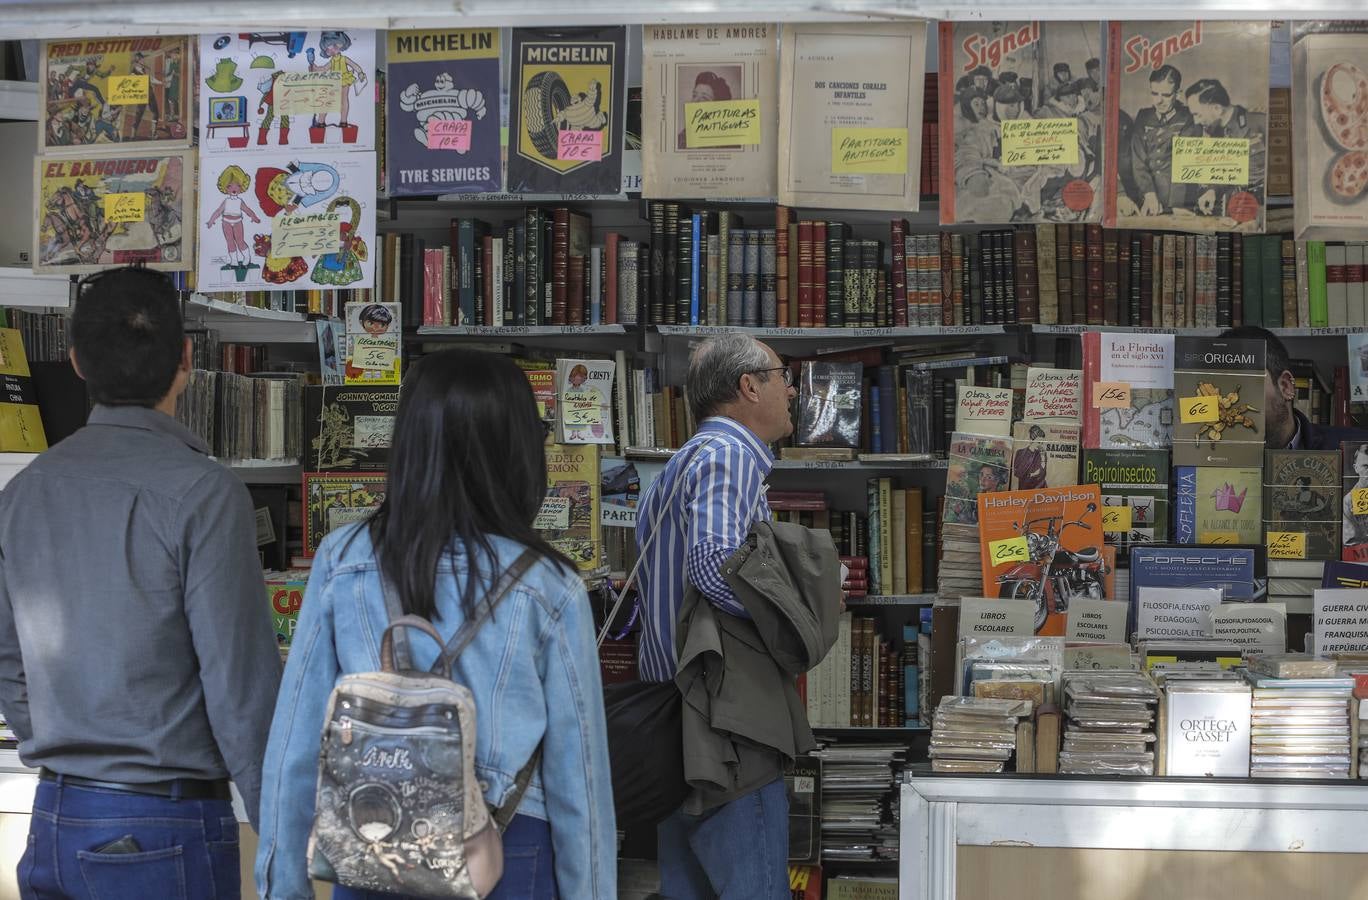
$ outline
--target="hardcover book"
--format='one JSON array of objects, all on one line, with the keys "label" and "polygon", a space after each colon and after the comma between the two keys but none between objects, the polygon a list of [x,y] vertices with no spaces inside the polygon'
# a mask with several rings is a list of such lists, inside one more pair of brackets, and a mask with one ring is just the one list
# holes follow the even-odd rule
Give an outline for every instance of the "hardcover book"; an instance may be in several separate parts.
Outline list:
[{"label": "hardcover book", "polygon": [[562,444],[614,444],[614,436],[611,403],[615,364],[613,360],[571,359],[557,359],[556,368],[557,393],[555,407],[558,437]]},{"label": "hardcover book", "polygon": [[1269,450],[1265,452],[1263,510],[1266,534],[1291,533],[1304,535],[1302,559],[1335,559],[1339,557],[1341,544],[1340,500],[1340,451]]},{"label": "hardcover book", "polygon": [[[1174,340],[1172,335],[1087,332],[1082,337],[1085,395],[1083,399],[1083,447],[1091,449],[1123,449],[1168,448],[1172,443],[1174,416],[1173,368]],[[1110,386],[1124,386],[1129,398],[1120,405],[1108,406],[1098,387],[1098,383]]]},{"label": "hardcover book", "polygon": [[399,401],[399,388],[311,385],[304,387],[304,467],[316,471],[386,471],[393,429]]},{"label": "hardcover book", "polygon": [[390,196],[428,195],[471,192],[498,192],[502,187],[500,123],[500,29],[388,31],[386,122],[386,175]]},{"label": "hardcover book", "polygon": [[1103,514],[1103,532],[1106,543],[1117,547],[1119,559],[1128,560],[1128,548],[1135,544],[1164,543],[1168,538],[1169,504],[1169,453],[1162,450],[1123,450],[1083,450],[1081,484],[1099,484]]},{"label": "hardcover book", "polygon": [[1079,441],[1080,427],[1075,424],[1060,424],[1045,422],[1023,421],[1013,424],[1013,456],[1011,486],[1012,491],[1046,487],[1055,488],[1078,484]]},{"label": "hardcover book", "polygon": [[799,407],[798,444],[804,447],[841,447],[856,448],[860,446],[862,412],[861,408],[863,365],[859,363],[826,363],[805,361],[802,366],[798,400]]},{"label": "hardcover book", "polygon": [[303,478],[304,530],[303,556],[312,557],[327,534],[339,527],[364,520],[384,501],[386,494],[386,475],[382,473],[334,473],[304,472]]},{"label": "hardcover book", "polygon": [[46,450],[48,446],[38,403],[38,396],[27,360],[20,330],[0,327],[0,385],[5,393],[0,402],[0,452],[36,453]]},{"label": "hardcover book", "polygon": [[[643,25],[642,50],[643,116],[643,196],[650,198],[703,198],[774,197],[776,192],[778,83],[777,26],[771,23],[727,24]],[[742,139],[729,141],[708,136],[711,130],[725,135],[743,133]]]},{"label": "hardcover book", "polygon": [[782,33],[779,133],[778,201],[792,207],[916,211],[919,207],[921,135],[927,26],[921,21],[890,23],[811,23],[786,25]]},{"label": "hardcover book", "polygon": [[533,526],[558,550],[572,560],[581,572],[594,572],[599,569],[602,556],[600,493],[599,448],[595,445],[571,445],[557,444],[547,446],[548,492]]},{"label": "hardcover book", "polygon": [[1261,544],[1263,537],[1261,512],[1262,488],[1262,469],[1258,467],[1228,467],[1175,465],[1175,521],[1174,540],[1181,544],[1221,545],[1226,544]]},{"label": "hardcover book", "polygon": [[1268,125],[1270,22],[1202,21],[1112,22],[1108,23],[1108,108],[1104,181],[1104,223],[1107,227],[1263,233]]},{"label": "hardcover book", "polygon": [[976,525],[978,521],[977,497],[981,494],[1006,490],[1010,484],[1011,438],[959,433],[951,434],[947,472],[947,480],[944,504],[943,523],[950,524]]},{"label": "hardcover book", "polygon": [[941,225],[972,223],[1098,222],[1102,213],[1101,179],[1103,158],[1104,86],[1101,69],[1102,31],[1097,22],[965,22],[942,22],[939,27],[940,197]]},{"label": "hardcover book", "polygon": [[1168,680],[1162,693],[1166,772],[1170,776],[1246,778],[1249,774],[1250,752],[1251,687],[1247,682],[1235,680]]},{"label": "hardcover book", "polygon": [[1173,441],[1174,465],[1241,467],[1262,465],[1264,445],[1264,403],[1265,357],[1263,341],[1255,340],[1179,337],[1175,343],[1174,368],[1174,393],[1178,408]]},{"label": "hardcover book", "polygon": [[1363,203],[1368,182],[1368,54],[1368,33],[1309,33],[1296,40],[1292,52],[1293,95],[1304,100],[1293,105],[1292,155],[1295,230],[1298,239],[1359,240],[1368,224],[1368,207]]},{"label": "hardcover book", "polygon": [[512,79],[509,92],[509,140],[506,188],[511,192],[608,195],[621,193],[626,87],[626,30],[624,26],[555,28],[514,28],[511,39]]}]

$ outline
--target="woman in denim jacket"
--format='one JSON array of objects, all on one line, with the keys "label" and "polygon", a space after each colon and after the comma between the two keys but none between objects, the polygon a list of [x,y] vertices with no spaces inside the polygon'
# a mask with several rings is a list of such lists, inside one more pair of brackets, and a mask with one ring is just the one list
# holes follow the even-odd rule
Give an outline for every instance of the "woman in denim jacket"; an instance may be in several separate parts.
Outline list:
[{"label": "woman in denim jacket", "polygon": [[[367,522],[339,529],[325,539],[316,554],[281,687],[263,767],[260,844],[255,867],[260,896],[272,900],[313,900],[306,868],[306,845],[312,822],[322,728],[328,696],[341,674],[379,670],[379,641],[388,621],[380,581],[381,569],[390,577],[405,612],[429,618],[447,640],[526,547],[540,556],[458,659],[452,678],[472,690],[477,706],[477,770],[487,803],[499,807],[540,742],[542,761],[504,837],[505,871],[492,900],[562,898],[608,900],[616,897],[615,826],[601,684],[589,601],[574,568],[533,530],[532,523],[546,491],[545,432],[524,374],[505,356],[450,350],[427,356],[414,365],[404,383],[392,442],[386,499]],[[408,642],[415,669],[428,669],[439,648],[418,636]],[[392,897],[338,887],[336,900]]]}]

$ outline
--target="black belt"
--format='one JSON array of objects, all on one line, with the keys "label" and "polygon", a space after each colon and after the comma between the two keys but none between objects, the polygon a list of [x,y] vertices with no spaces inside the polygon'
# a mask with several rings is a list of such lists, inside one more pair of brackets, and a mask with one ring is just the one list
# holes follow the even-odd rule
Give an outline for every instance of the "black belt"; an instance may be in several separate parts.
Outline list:
[{"label": "black belt", "polygon": [[224,780],[175,779],[143,783],[128,783],[104,781],[76,776],[62,775],[43,768],[39,774],[40,780],[60,783],[78,787],[93,788],[125,793],[195,800],[209,799],[231,801],[231,794],[228,782]]}]

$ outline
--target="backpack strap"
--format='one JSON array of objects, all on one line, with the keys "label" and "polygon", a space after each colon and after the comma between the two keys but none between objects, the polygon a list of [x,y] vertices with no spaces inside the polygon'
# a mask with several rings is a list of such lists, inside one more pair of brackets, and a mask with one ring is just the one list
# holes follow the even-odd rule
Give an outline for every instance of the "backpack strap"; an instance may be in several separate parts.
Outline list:
[{"label": "backpack strap", "polygon": [[542,755],[543,746],[540,741],[530,759],[516,775],[513,788],[501,806],[491,810],[495,826],[502,835],[514,816],[533,775],[537,771]]},{"label": "backpack strap", "polygon": [[502,580],[492,593],[478,609],[475,616],[464,623],[443,650],[429,671],[450,678],[451,668],[462,652],[474,639],[479,629],[512,587],[519,581],[536,560],[536,555],[528,548],[522,552],[505,574]]},{"label": "backpack strap", "polygon": [[[404,628],[393,628],[393,624],[406,617],[398,598],[398,594],[389,578],[380,569],[379,574],[384,602],[391,627],[386,630],[382,643],[382,664],[383,664],[386,641],[392,641],[392,660],[396,671],[411,671],[411,662],[406,631]],[[440,647],[443,643],[439,635],[435,638]]]}]

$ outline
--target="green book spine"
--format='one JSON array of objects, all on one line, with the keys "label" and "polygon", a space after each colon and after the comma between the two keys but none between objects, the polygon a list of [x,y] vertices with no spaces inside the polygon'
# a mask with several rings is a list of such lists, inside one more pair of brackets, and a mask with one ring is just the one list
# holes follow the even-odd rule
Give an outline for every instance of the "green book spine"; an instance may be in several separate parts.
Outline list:
[{"label": "green book spine", "polygon": [[1313,327],[1328,327],[1328,312],[1326,266],[1326,250],[1324,241],[1308,241],[1306,246],[1307,264],[1309,324]]},{"label": "green book spine", "polygon": [[1264,235],[1262,241],[1261,255],[1262,265],[1261,279],[1263,299],[1263,327],[1274,328],[1283,326],[1283,319],[1281,235]]},{"label": "green book spine", "polygon": [[1243,324],[1261,326],[1263,322],[1262,253],[1263,238],[1259,236],[1246,236],[1243,242],[1242,279]]}]

